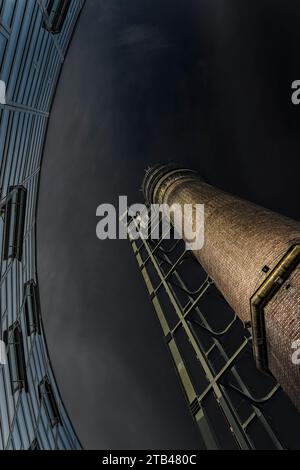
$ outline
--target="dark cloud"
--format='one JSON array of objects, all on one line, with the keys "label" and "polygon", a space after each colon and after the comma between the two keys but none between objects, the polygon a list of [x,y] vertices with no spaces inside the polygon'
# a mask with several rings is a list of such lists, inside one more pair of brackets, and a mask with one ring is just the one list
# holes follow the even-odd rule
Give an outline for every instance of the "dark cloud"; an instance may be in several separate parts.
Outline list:
[{"label": "dark cloud", "polygon": [[90,448],[195,448],[198,442],[196,430],[189,415],[146,290],[127,241],[98,241],[95,234],[97,205],[104,202],[116,203],[118,195],[127,194],[132,202],[141,199],[140,186],[144,168],[153,163],[172,160],[196,167],[208,181],[254,201],[299,219],[298,198],[299,121],[300,111],[290,102],[290,83],[298,77],[300,57],[297,53],[299,6],[293,1],[287,2],[223,0],[114,0],[87,0],[86,4],[64,66],[50,120],[43,164],[38,216],[38,264],[42,305],[51,356],[63,396],[83,443]]},{"label": "dark cloud", "polygon": [[135,53],[147,53],[159,51],[161,49],[165,48],[170,47],[169,43],[163,35],[158,31],[153,28],[148,28],[147,26],[139,25],[133,25],[121,32],[119,42],[120,46],[123,46],[129,50],[130,49]]}]

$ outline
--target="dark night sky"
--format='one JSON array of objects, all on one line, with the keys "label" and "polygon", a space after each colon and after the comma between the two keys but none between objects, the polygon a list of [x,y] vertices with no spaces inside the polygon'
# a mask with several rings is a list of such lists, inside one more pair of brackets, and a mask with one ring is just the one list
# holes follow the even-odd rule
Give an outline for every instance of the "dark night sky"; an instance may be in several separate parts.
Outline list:
[{"label": "dark night sky", "polygon": [[128,195],[131,203],[142,198],[139,190],[144,168],[153,163],[173,160],[198,169],[207,181],[231,192],[300,220],[298,201],[300,141],[299,137],[300,109],[291,104],[291,82],[300,78],[300,55],[297,50],[300,38],[300,6],[297,0],[128,0],[87,0],[65,63],[50,119],[43,163],[38,214],[38,267],[43,314],[52,361],[64,400],[83,444],[88,448],[197,448],[197,432],[190,417],[140,274],[127,241],[99,241],[96,237],[96,207],[103,202],[116,203],[119,195]]}]

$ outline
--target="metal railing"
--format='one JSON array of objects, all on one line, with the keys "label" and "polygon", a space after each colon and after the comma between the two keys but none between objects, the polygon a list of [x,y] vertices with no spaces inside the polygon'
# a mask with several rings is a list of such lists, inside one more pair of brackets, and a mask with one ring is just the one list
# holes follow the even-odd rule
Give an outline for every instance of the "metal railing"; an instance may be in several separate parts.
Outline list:
[{"label": "metal railing", "polygon": [[[155,221],[152,208],[151,216],[140,215],[136,218],[128,216],[127,224],[128,236],[139,267],[143,276],[149,295],[161,325],[166,343],[182,386],[191,413],[200,431],[199,447],[209,449],[299,449],[300,445],[297,436],[297,430],[300,424],[300,416],[275,379],[261,372],[256,368],[253,352],[251,330],[243,324],[227,303],[191,252],[187,251],[183,241],[174,239],[174,230],[165,229],[169,224],[162,224],[158,213]],[[141,220],[149,220],[146,232],[150,234],[155,224],[162,227],[159,240],[144,239],[143,237],[129,236],[133,228],[134,233],[141,231]]]}]

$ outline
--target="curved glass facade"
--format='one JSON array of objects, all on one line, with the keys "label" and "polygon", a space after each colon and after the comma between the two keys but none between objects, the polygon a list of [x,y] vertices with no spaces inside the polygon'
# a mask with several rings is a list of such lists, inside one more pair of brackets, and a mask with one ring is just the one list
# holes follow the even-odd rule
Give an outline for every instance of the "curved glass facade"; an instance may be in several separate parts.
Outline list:
[{"label": "curved glass facade", "polygon": [[81,449],[80,444],[64,408],[55,380],[49,359],[41,318],[38,283],[36,268],[36,240],[35,233],[36,209],[40,164],[51,103],[69,42],[84,2],[79,0],[0,0],[0,104],[0,188],[1,194],[0,211],[1,275],[0,304],[1,310],[0,339],[0,449]]}]

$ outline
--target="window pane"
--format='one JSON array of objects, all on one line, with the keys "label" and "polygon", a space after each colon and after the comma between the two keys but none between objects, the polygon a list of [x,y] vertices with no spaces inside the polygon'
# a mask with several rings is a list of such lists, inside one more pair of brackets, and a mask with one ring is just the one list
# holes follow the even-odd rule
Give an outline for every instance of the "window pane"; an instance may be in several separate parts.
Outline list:
[{"label": "window pane", "polygon": [[4,26],[10,28],[12,23],[13,15],[16,2],[16,0],[5,0],[4,6],[3,7],[2,18],[2,22]]},{"label": "window pane", "polygon": [[4,57],[6,46],[7,41],[5,37],[0,33],[0,68],[2,68],[2,65]]}]

